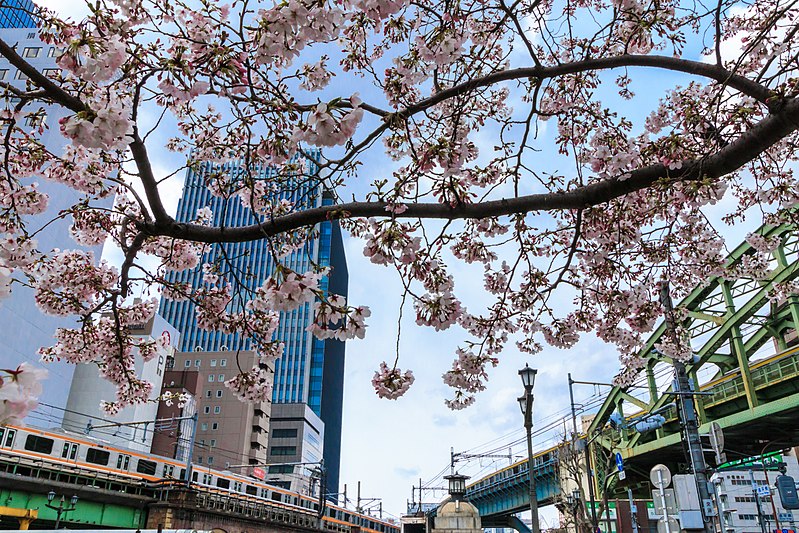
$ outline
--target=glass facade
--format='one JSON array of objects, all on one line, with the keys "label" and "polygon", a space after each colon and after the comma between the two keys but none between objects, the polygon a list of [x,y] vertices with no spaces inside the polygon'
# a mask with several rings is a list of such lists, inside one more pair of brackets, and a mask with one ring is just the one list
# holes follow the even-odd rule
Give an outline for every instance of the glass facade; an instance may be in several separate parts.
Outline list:
[{"label": "glass facade", "polygon": [[0,0],[0,28],[37,28],[37,21],[33,14],[37,9],[31,0]]},{"label": "glass facade", "polygon": [[[282,313],[276,335],[285,345],[283,354],[275,363],[273,403],[306,403],[325,424],[325,431],[336,437],[334,442],[325,438],[325,464],[335,472],[329,487],[337,487],[340,446],[344,343],[337,341],[320,341],[306,331],[313,319],[312,304],[305,304],[294,311]],[[268,167],[253,166],[245,169],[241,162],[234,161],[224,164],[202,164],[188,171],[176,218],[179,223],[195,220],[199,209],[209,207],[213,213],[213,225],[232,227],[243,226],[259,222],[259,216],[243,205],[238,196],[229,200],[212,195],[207,185],[219,171],[243,180],[251,176],[262,179],[269,178],[273,170]],[[200,263],[219,264],[221,274],[234,273],[244,289],[234,296],[229,308],[231,312],[239,311],[249,297],[247,293],[258,287],[275,272],[276,267],[269,241],[264,239],[250,242],[209,245]],[[316,235],[303,243],[301,247],[280,260],[283,265],[301,273],[309,270],[315,265],[332,267],[332,274],[321,282],[322,291],[330,290],[347,297],[347,269],[340,229],[337,222],[323,222],[316,229]],[[162,297],[159,313],[180,332],[180,352],[201,351],[246,350],[251,349],[251,340],[238,335],[206,331],[197,327],[194,302],[188,301],[174,301]],[[319,183],[306,179],[283,188],[294,191],[285,197],[299,209],[333,204],[332,196],[323,192]],[[203,270],[199,269],[167,273],[167,280],[198,288],[202,283]],[[315,175],[319,170],[312,160],[305,159],[305,175]]]}]

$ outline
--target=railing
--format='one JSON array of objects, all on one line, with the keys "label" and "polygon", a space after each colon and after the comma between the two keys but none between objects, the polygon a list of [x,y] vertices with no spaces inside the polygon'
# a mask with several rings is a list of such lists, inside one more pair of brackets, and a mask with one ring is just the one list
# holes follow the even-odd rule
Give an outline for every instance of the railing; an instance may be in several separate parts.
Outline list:
[{"label": "railing", "polygon": [[40,481],[48,481],[94,488],[118,493],[122,492],[133,495],[155,497],[154,487],[131,478],[110,473],[105,473],[86,470],[76,466],[53,463],[41,460],[23,459],[17,456],[0,451],[0,472],[16,476],[34,479]]},{"label": "railing", "polygon": [[[755,363],[750,370],[752,381],[756,390],[761,390],[789,380],[799,376],[799,350],[793,349],[786,353],[776,355],[766,360]],[[718,379],[704,385],[700,389],[704,394],[698,398],[706,410],[730,401],[737,398],[746,396],[742,376],[739,372]],[[663,413],[667,421],[673,421],[677,419],[676,409],[672,407]]]}]

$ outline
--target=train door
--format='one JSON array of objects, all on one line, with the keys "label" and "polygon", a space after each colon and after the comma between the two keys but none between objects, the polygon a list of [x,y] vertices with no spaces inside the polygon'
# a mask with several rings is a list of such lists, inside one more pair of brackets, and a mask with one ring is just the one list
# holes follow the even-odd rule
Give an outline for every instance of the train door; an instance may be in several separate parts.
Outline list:
[{"label": "train door", "polygon": [[65,442],[62,450],[61,457],[66,460],[72,462],[77,462],[77,457],[79,448],[79,444],[69,442]]},{"label": "train door", "polygon": [[117,460],[117,469],[119,470],[128,471],[129,469],[131,456],[124,454],[119,454]]},{"label": "train door", "polygon": [[0,427],[0,449],[12,449],[16,433],[16,430],[11,428],[5,427]]}]

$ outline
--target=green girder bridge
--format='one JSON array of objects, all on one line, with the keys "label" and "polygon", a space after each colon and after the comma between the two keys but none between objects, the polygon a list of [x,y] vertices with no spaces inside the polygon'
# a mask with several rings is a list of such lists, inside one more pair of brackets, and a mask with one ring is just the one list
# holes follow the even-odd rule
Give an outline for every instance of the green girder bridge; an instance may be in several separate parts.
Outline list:
[{"label": "green girder bridge", "polygon": [[[770,254],[768,266],[762,276],[756,278],[729,274],[754,260],[757,251],[746,242],[737,247],[727,258],[727,277],[717,276],[696,288],[676,305],[695,354],[694,361],[686,365],[698,393],[694,398],[702,433],[708,433],[711,422],[717,422],[723,429],[728,460],[733,460],[799,444],[799,298],[795,295],[777,298],[775,288],[789,286],[799,278],[799,233],[790,225],[764,226],[757,231],[761,236],[780,243]],[[586,432],[580,436],[580,444],[589,443],[596,495],[630,487],[648,495],[649,469],[657,463],[665,463],[675,472],[686,466],[672,387],[672,361],[655,349],[666,331],[662,323],[638,354],[647,361],[638,382],[633,386],[612,388]],[[521,461],[477,480],[467,488],[467,498],[478,507],[486,523],[516,525],[511,515],[529,508],[527,461]],[[565,449],[556,447],[536,454],[535,472],[540,506],[561,501],[563,472],[557,464]],[[621,413],[626,419],[639,418],[653,412],[664,416],[666,423],[658,429],[643,434],[627,428],[613,429],[608,423],[612,413]],[[620,482],[612,456],[619,451],[624,459],[626,479]]]}]

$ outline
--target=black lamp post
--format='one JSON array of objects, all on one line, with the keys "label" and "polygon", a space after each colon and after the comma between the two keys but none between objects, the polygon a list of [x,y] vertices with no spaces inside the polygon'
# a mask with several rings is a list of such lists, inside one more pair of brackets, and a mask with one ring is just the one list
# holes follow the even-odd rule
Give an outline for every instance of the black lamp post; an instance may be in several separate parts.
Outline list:
[{"label": "black lamp post", "polygon": [[60,525],[61,515],[64,513],[70,512],[75,510],[78,499],[78,495],[73,495],[70,501],[70,505],[68,507],[64,507],[65,503],[65,497],[62,495],[59,501],[59,505],[57,506],[51,504],[55,498],[56,495],[54,491],[50,491],[47,496],[48,502],[45,506],[56,511],[57,517],[54,529],[58,529]]},{"label": "black lamp post", "polygon": [[567,504],[573,516],[575,529],[575,533],[579,533],[580,530],[578,522],[578,513],[581,503],[581,495],[579,489],[576,489],[566,496]]},{"label": "black lamp post", "polygon": [[532,416],[533,396],[532,391],[534,386],[537,370],[531,368],[526,364],[524,368],[518,371],[524,387],[524,395],[518,399],[522,413],[524,417],[524,426],[526,430],[528,454],[528,468],[532,533],[540,533],[540,529],[538,515],[538,505],[533,460],[532,437]]}]

